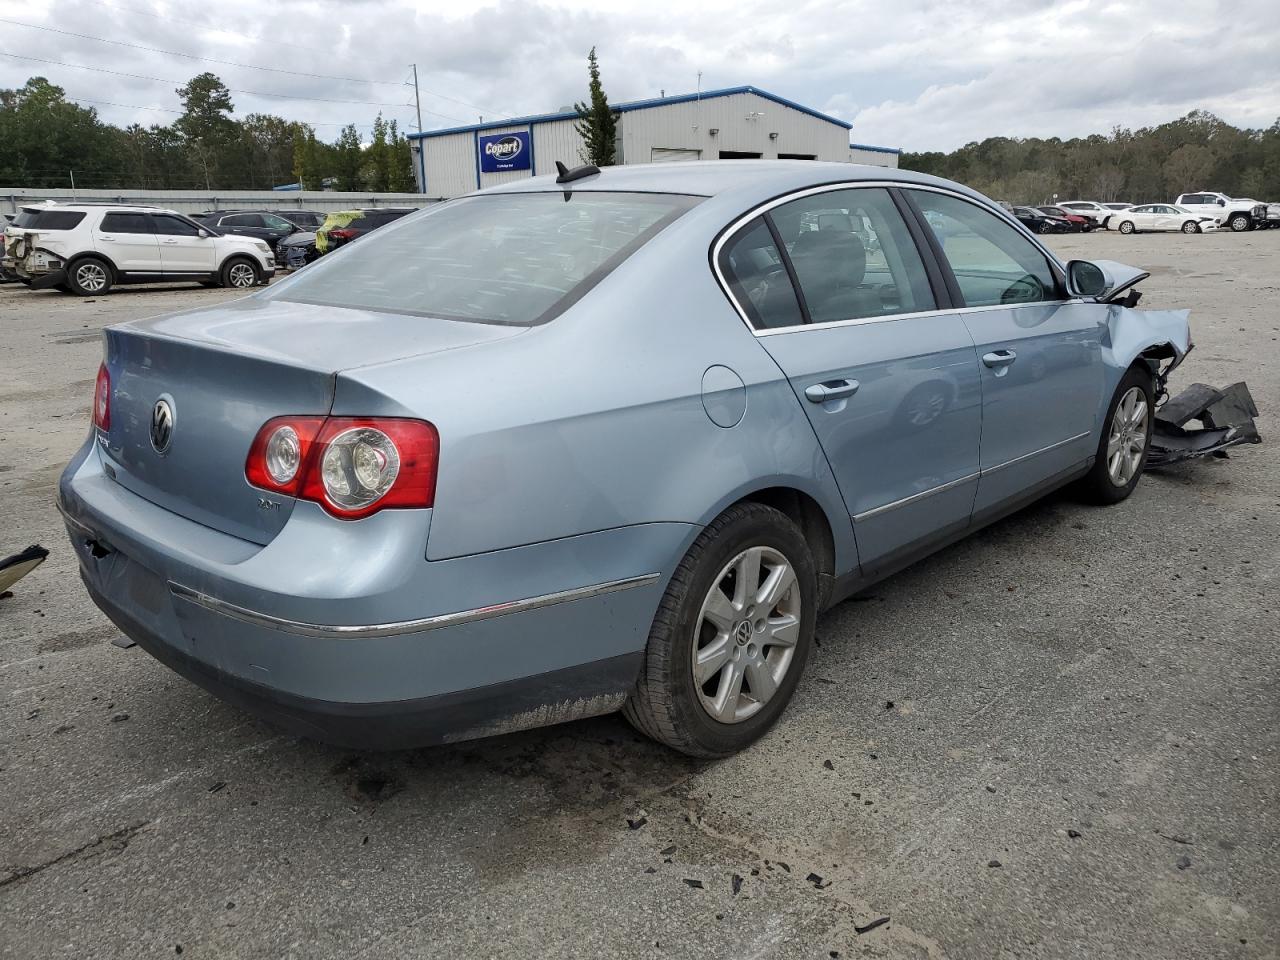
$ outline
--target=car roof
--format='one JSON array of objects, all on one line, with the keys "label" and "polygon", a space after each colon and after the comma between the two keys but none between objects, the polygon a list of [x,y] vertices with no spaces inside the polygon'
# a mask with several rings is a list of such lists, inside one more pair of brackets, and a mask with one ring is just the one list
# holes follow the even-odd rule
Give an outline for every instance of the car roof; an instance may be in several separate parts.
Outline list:
[{"label": "car roof", "polygon": [[773,196],[810,186],[841,182],[863,181],[946,186],[954,190],[958,185],[915,171],[841,162],[773,160],[710,160],[658,163],[642,163],[604,168],[600,173],[562,185],[550,174],[510,182],[483,190],[479,194],[561,191],[566,188],[575,191],[602,191],[671,193],[710,197],[728,193]]},{"label": "car roof", "polygon": [[106,209],[110,211],[121,212],[159,213],[174,214],[181,216],[190,216],[171,209],[145,205],[134,205],[113,203],[80,202],[76,203],[67,203],[24,205],[21,209],[25,211],[39,212],[60,211],[89,212],[95,210]]}]

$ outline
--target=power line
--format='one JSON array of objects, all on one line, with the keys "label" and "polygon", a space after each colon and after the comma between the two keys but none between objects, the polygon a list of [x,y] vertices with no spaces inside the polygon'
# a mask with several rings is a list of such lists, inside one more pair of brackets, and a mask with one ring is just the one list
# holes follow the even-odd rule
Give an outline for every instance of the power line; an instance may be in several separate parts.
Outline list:
[{"label": "power line", "polygon": [[[105,43],[148,52],[157,53],[203,62],[225,65],[308,78],[391,86],[404,86],[403,82],[325,75],[250,64],[234,61],[205,57],[117,40],[72,32],[48,26],[32,24],[1,17],[0,22],[75,38]],[[430,95],[487,113],[482,107],[422,88]]]},{"label": "power line", "polygon": [[[49,59],[0,51],[0,56],[47,64],[108,74],[127,78],[144,80],[170,84],[185,84],[183,80],[140,75],[85,65],[68,63]],[[396,103],[300,96],[228,87],[229,92],[253,96],[310,102],[363,105],[396,108],[412,106],[403,102]],[[442,119],[458,122],[465,122],[458,118],[429,111],[424,111]]]},{"label": "power line", "polygon": [[[96,4],[108,9],[186,26],[191,26],[215,32],[232,32],[216,25],[166,16],[132,7],[108,3],[103,0],[91,0]],[[273,45],[285,46],[307,51],[314,54],[317,47],[287,42],[273,37],[268,40]],[[263,39],[259,37],[250,39]]]},{"label": "power line", "polygon": [[[85,103],[110,106],[125,109],[182,114],[186,111],[181,110],[151,106],[133,105],[95,99],[66,96],[66,99],[78,103]],[[350,124],[340,121],[328,121],[322,122],[297,120],[292,122],[310,126],[346,126]],[[351,124],[360,129],[371,128],[373,123]]]}]

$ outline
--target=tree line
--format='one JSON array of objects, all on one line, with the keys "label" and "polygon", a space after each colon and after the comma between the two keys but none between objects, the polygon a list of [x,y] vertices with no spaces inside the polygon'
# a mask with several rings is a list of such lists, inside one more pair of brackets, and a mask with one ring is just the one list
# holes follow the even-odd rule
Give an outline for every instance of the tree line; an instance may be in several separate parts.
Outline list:
[{"label": "tree line", "polygon": [[1053,198],[1137,203],[1168,202],[1183,193],[1210,190],[1267,202],[1280,202],[1280,118],[1267,129],[1240,129],[1206,111],[1194,111],[1177,120],[1136,130],[1115,127],[1110,134],[1071,139],[994,137],[970,143],[952,152],[902,153],[899,166],[965,183],[995,199],[1030,205],[1051,203]]},{"label": "tree line", "polygon": [[0,184],[8,186],[66,188],[73,175],[78,188],[258,190],[300,181],[304,188],[383,192],[412,192],[416,190],[409,144],[394,120],[374,119],[371,141],[365,146],[354,123],[343,128],[332,144],[318,138],[312,126],[273,115],[253,113],[237,119],[230,91],[215,74],[202,73],[177,90],[183,108],[174,123],[121,128],[102,122],[96,110],[67,100],[64,90],[42,77],[32,77],[19,89],[0,89]]}]

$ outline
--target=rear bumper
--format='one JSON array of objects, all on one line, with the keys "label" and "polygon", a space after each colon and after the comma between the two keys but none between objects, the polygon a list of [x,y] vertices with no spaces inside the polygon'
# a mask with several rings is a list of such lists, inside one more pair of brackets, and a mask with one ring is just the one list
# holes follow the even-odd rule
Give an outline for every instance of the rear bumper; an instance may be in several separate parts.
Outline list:
[{"label": "rear bumper", "polygon": [[297,733],[356,748],[394,748],[479,737],[609,712],[619,707],[631,689],[667,574],[696,530],[686,524],[645,524],[450,560],[426,561],[424,511],[386,511],[355,523],[338,521],[300,502],[279,534],[265,546],[231,537],[174,514],[130,492],[105,475],[94,444],[90,441],[63,474],[58,499],[91,598],[127,635],[162,662],[216,695]]},{"label": "rear bumper", "polygon": [[66,270],[60,267],[42,273],[38,273],[30,275],[32,289],[44,289],[57,286],[66,282]]}]

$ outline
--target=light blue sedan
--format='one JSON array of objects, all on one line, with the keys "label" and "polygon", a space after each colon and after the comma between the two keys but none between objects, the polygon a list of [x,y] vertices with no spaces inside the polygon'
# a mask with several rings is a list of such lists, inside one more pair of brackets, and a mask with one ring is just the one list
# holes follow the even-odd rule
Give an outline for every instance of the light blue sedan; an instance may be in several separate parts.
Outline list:
[{"label": "light blue sedan", "polygon": [[59,501],[91,597],[126,634],[161,661],[222,698],[305,735],[359,747],[412,745],[482,736],[619,710],[643,732],[690,755],[723,756],[752,743],[780,717],[802,676],[819,612],[921,557],[1072,481],[1095,503],[1118,503],[1139,483],[1163,378],[1190,348],[1186,312],[1141,312],[1115,301],[1146,274],[1114,263],[1061,262],[1001,208],[966,187],[915,173],[842,164],[731,161],[593,168],[512,182],[408,216],[263,291],[231,303],[108,328],[89,437],[61,479]]}]

